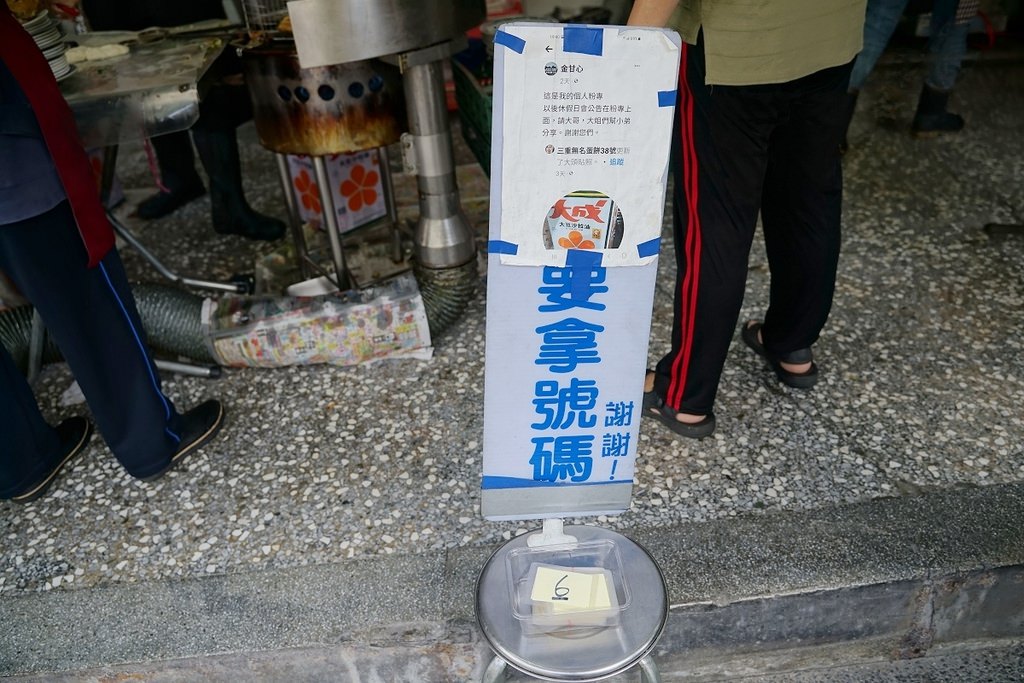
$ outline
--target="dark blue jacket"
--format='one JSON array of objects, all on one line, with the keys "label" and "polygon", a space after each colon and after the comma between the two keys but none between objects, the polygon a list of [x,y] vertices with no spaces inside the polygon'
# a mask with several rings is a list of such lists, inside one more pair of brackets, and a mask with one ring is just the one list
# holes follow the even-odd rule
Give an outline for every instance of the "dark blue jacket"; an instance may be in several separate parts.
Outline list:
[{"label": "dark blue jacket", "polygon": [[39,215],[51,209],[65,198],[65,193],[29,103],[17,82],[4,63],[0,59],[0,226]]}]

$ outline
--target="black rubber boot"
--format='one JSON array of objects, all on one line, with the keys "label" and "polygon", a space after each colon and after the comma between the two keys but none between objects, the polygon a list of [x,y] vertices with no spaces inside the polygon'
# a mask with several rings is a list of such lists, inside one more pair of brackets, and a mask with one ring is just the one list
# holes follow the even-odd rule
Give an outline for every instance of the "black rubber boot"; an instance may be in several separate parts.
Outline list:
[{"label": "black rubber boot", "polygon": [[842,140],[840,144],[840,152],[844,155],[848,150],[849,146],[848,141],[848,134],[850,125],[854,114],[859,93],[859,90],[848,91],[844,105],[844,131]]},{"label": "black rubber boot", "polygon": [[911,127],[913,136],[920,138],[931,137],[947,133],[956,133],[962,130],[964,126],[964,119],[960,116],[946,110],[950,92],[931,89],[926,83],[922,89],[917,108]]},{"label": "black rubber boot", "polygon": [[168,214],[187,203],[203,195],[205,191],[202,181],[195,169],[192,148],[187,131],[154,137],[150,141],[158,162],[162,185],[167,188],[168,192],[161,191],[147,198],[140,203],[137,209],[138,217],[148,220],[158,218]]},{"label": "black rubber boot", "polygon": [[277,240],[284,236],[287,227],[283,221],[258,213],[249,206],[244,196],[240,163],[236,134],[234,129],[207,129],[196,127],[192,132],[196,147],[210,181],[211,213],[214,229],[220,234],[235,234],[256,240]]}]

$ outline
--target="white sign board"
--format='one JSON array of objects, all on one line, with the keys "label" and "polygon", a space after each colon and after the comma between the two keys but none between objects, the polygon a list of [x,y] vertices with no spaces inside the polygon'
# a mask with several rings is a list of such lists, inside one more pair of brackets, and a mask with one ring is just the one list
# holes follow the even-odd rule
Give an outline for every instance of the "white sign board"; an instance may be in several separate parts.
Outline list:
[{"label": "white sign board", "polygon": [[493,108],[482,514],[489,519],[520,519],[620,513],[628,508],[631,495],[678,74],[680,40],[675,33],[658,29],[526,23],[503,25],[496,35]]}]

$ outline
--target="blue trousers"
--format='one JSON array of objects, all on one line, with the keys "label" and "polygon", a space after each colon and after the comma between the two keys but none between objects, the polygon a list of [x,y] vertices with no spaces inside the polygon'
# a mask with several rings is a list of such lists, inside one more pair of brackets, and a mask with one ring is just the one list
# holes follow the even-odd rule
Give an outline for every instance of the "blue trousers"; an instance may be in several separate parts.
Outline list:
[{"label": "blue trousers", "polygon": [[[87,268],[87,256],[66,200],[49,211],[30,219],[0,226],[0,267],[37,309],[71,369],[89,405],[96,426],[113,453],[130,474],[141,479],[166,467],[180,440],[180,416],[161,389],[160,378],[145,345],[146,337],[116,248],[94,268]],[[45,422],[29,386],[6,350],[0,345],[0,482],[0,499],[15,495],[46,472],[58,458],[60,447],[53,429]]]},{"label": "blue trousers", "polygon": [[[936,90],[949,91],[954,87],[966,50],[966,42],[969,24],[956,25],[955,18],[958,2],[954,0],[937,0],[933,3],[928,44],[928,70],[925,81],[928,86]],[[850,91],[860,90],[886,47],[907,5],[909,0],[868,0],[865,21],[863,48],[855,62],[849,86]]]}]

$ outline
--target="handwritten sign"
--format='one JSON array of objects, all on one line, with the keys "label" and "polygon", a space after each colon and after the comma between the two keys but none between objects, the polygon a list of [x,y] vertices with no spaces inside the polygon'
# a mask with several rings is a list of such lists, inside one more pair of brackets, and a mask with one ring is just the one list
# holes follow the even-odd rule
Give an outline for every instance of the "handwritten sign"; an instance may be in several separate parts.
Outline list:
[{"label": "handwritten sign", "polygon": [[533,612],[535,616],[543,616],[589,612],[610,612],[615,602],[613,579],[607,570],[588,568],[583,569],[537,564],[535,570],[530,596],[534,605]]}]

